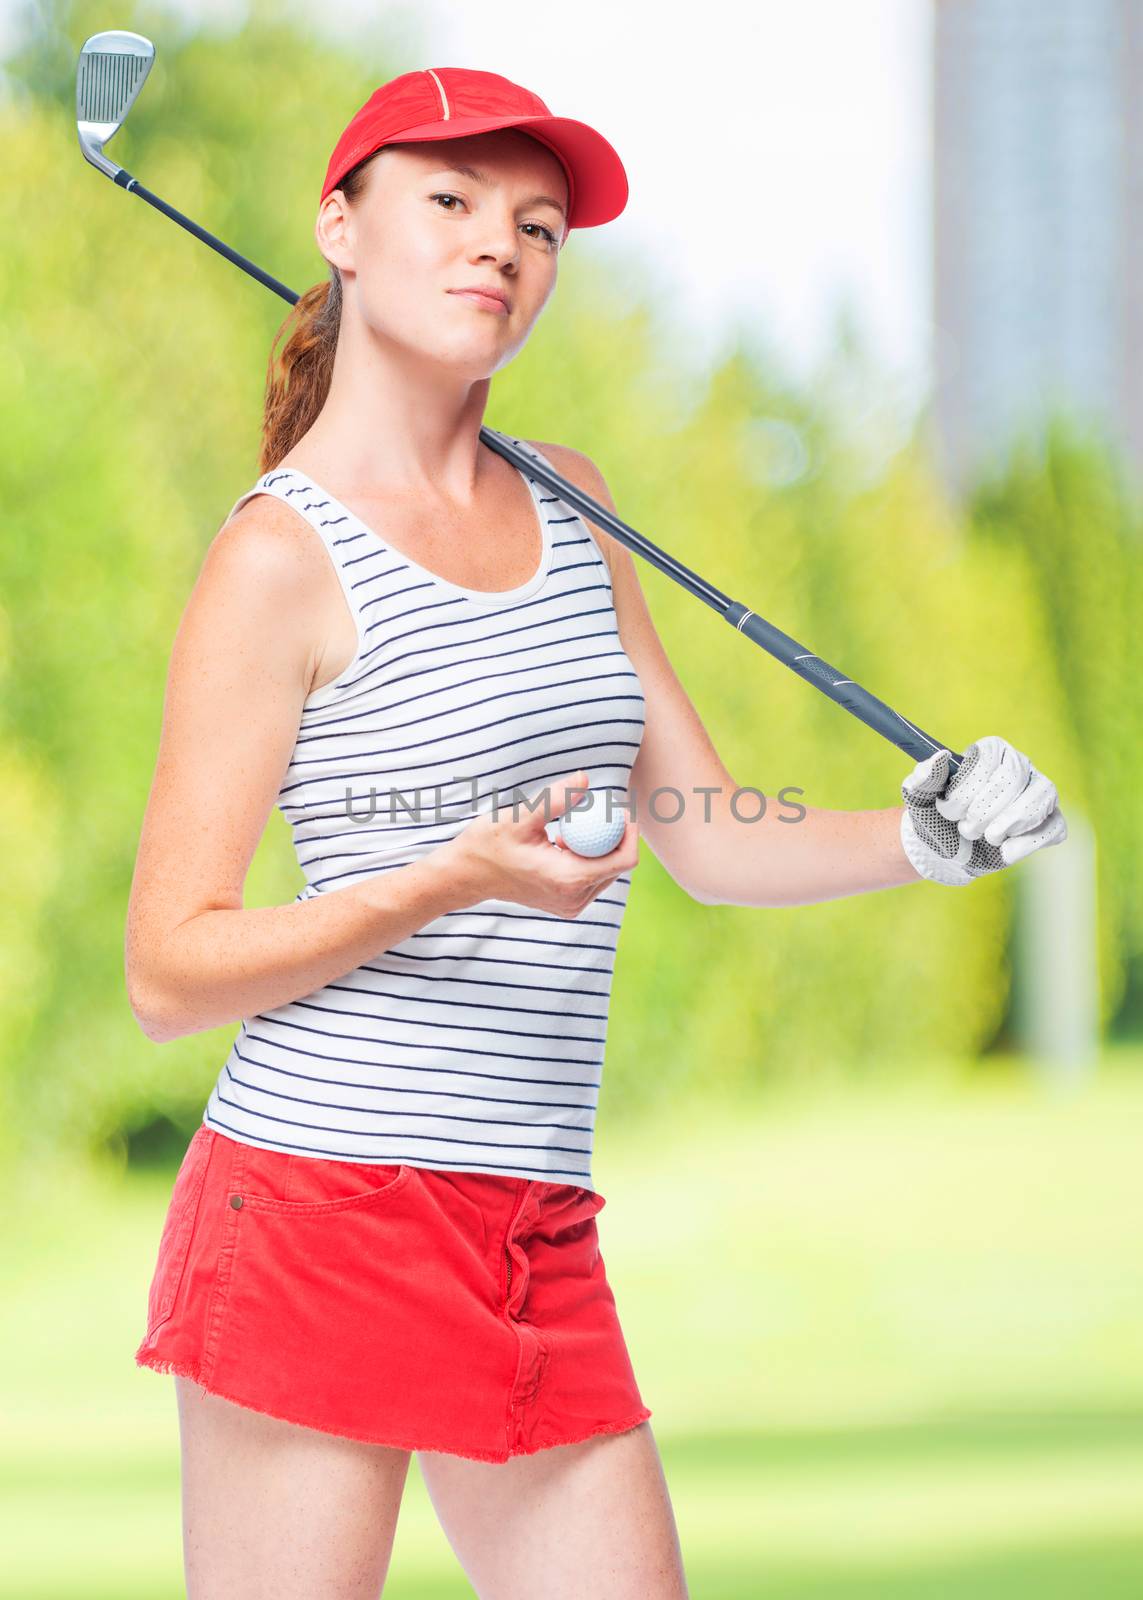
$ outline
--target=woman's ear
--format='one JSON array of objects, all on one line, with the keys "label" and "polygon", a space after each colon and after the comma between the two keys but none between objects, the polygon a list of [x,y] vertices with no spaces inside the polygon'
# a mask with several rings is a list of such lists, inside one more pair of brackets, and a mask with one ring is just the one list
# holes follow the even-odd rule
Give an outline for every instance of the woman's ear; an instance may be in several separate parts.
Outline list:
[{"label": "woman's ear", "polygon": [[340,189],[335,189],[325,199],[320,206],[315,225],[315,240],[319,250],[328,263],[342,270],[353,270],[353,221],[349,205]]}]

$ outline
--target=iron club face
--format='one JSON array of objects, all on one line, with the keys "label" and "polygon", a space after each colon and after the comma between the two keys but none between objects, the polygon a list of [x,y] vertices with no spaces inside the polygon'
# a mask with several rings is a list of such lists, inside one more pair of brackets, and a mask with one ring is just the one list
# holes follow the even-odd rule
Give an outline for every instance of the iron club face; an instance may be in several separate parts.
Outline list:
[{"label": "iron club face", "polygon": [[103,147],[121,127],[149,72],[155,56],[155,45],[143,36],[124,30],[108,30],[89,37],[82,46],[78,62],[76,90],[77,129],[80,146],[86,159],[112,179],[121,169],[104,156]]}]

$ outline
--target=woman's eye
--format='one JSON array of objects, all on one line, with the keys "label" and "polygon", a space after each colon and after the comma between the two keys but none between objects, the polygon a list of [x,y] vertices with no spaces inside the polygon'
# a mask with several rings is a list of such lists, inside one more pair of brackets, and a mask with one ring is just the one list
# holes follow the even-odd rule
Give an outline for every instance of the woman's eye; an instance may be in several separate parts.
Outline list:
[{"label": "woman's eye", "polygon": [[[545,238],[550,247],[557,244],[556,234],[546,226],[538,223],[531,222],[520,225],[531,228],[538,228]],[[451,200],[460,204],[464,203],[461,198],[453,194],[445,192],[438,192],[429,197],[435,201]],[[453,208],[442,208],[451,212]]]}]

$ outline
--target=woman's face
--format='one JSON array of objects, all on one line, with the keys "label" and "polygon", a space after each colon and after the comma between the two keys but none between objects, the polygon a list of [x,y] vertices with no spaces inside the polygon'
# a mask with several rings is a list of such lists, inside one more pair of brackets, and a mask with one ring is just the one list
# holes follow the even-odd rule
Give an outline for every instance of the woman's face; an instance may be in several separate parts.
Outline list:
[{"label": "woman's face", "polygon": [[[370,163],[364,195],[352,204],[336,189],[321,206],[315,231],[320,250],[343,274],[343,331],[352,335],[357,326],[472,378],[488,377],[519,351],[555,286],[568,202],[567,181],[561,162],[535,139],[511,129],[462,138],[384,147]],[[454,291],[478,287],[500,289],[508,299],[506,314]],[[459,165],[475,169],[481,178],[449,169]]]}]

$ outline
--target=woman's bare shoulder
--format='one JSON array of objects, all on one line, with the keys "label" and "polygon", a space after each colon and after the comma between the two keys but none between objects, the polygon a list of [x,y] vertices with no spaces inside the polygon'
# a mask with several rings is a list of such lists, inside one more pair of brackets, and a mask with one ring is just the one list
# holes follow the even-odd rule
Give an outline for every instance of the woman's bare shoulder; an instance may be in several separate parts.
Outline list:
[{"label": "woman's bare shoulder", "polygon": [[261,492],[247,500],[225,520],[212,541],[212,551],[217,547],[231,559],[255,565],[266,564],[267,575],[288,581],[291,575],[303,582],[308,582],[329,567],[329,561],[321,540],[301,513],[272,493]]},{"label": "woman's bare shoulder", "polygon": [[200,635],[204,648],[221,649],[230,638],[242,638],[262,655],[295,664],[309,684],[343,602],[337,578],[322,540],[302,515],[272,494],[261,493],[244,502],[223,522],[206,550],[197,579],[185,609],[182,629]]}]

